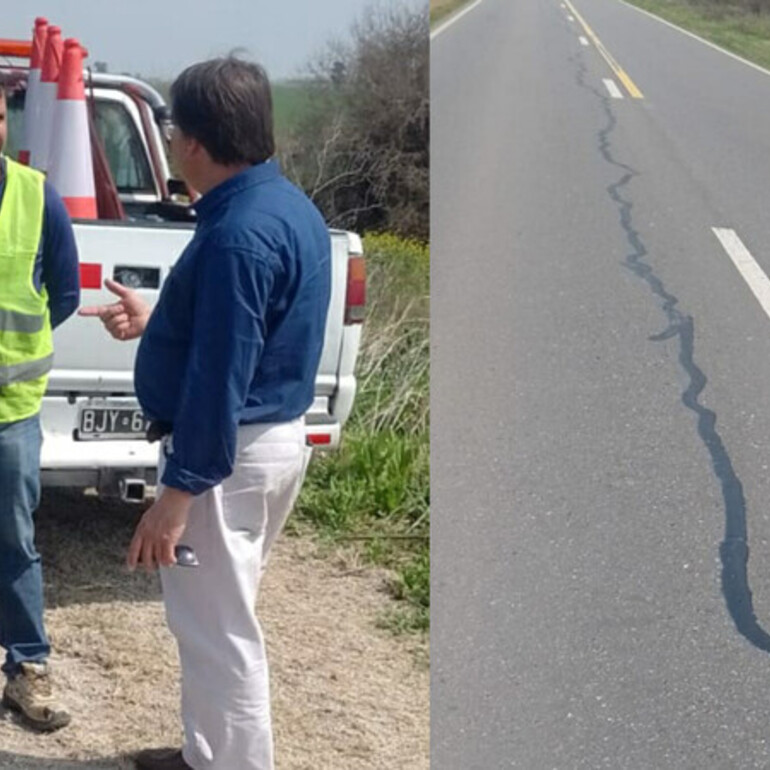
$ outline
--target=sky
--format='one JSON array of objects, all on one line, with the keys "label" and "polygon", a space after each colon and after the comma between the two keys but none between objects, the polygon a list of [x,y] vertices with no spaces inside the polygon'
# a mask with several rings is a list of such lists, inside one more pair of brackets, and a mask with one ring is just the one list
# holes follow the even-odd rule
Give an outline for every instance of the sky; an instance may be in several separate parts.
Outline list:
[{"label": "sky", "polygon": [[[35,16],[42,16],[62,28],[63,37],[77,37],[89,51],[88,63],[107,62],[109,72],[139,74],[146,77],[172,78],[191,63],[239,49],[246,49],[239,54],[262,63],[273,81],[301,76],[307,63],[333,39],[349,40],[350,28],[370,3],[363,0],[130,0],[4,0],[0,38],[30,38]],[[428,0],[375,0],[382,7],[401,5],[427,12]]]}]

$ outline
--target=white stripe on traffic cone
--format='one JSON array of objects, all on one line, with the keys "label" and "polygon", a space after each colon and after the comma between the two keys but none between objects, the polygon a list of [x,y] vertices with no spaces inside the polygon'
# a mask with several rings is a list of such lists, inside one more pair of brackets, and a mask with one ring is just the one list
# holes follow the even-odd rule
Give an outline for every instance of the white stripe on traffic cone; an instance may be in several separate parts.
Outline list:
[{"label": "white stripe on traffic cone", "polygon": [[97,209],[88,117],[83,76],[83,60],[86,53],[77,40],[72,38],[65,41],[54,118],[55,130],[52,137],[48,167],[48,179],[62,198],[72,218],[97,219]]},{"label": "white stripe on traffic cone", "polygon": [[33,42],[24,107],[22,138],[18,158],[21,163],[29,166],[30,160],[30,152],[33,142],[34,131],[40,120],[40,94],[39,90],[44,49],[48,25],[46,18],[38,17],[35,21],[33,36]]},{"label": "white stripe on traffic cone", "polygon": [[48,166],[48,159],[53,128],[53,122],[58,80],[61,63],[63,46],[61,39],[61,29],[57,26],[48,26],[42,69],[41,71],[39,119],[33,134],[33,144],[31,148],[30,164],[39,170],[46,171]]}]

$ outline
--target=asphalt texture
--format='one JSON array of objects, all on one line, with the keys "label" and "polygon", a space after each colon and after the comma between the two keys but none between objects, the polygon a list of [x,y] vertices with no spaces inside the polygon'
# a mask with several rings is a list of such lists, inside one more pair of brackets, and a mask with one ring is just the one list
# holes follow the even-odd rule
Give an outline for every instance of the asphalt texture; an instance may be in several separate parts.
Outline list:
[{"label": "asphalt texture", "polygon": [[[560,0],[485,0],[431,41],[432,155],[432,766],[440,770],[630,768],[768,768],[770,756],[770,321],[711,229],[733,228],[767,274],[770,269],[770,77],[614,0],[574,0],[580,15],[644,95],[634,100],[594,45]],[[603,80],[613,78],[625,98],[613,99]]]}]

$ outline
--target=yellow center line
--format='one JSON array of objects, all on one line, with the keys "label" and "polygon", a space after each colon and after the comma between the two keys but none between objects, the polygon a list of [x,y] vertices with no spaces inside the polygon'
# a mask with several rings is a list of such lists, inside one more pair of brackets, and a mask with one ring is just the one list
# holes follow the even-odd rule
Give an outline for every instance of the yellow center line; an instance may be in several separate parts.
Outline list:
[{"label": "yellow center line", "polygon": [[619,65],[572,4],[569,0],[563,0],[580,23],[589,37],[615,74],[624,86],[632,98],[639,99],[645,98],[641,92],[628,75]]}]

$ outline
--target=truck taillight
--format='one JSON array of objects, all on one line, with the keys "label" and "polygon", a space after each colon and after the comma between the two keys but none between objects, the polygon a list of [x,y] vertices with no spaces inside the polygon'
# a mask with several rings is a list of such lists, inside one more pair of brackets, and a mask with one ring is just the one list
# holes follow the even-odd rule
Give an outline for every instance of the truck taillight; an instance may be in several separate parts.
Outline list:
[{"label": "truck taillight", "polygon": [[364,257],[359,255],[350,255],[348,262],[348,275],[345,311],[345,324],[362,323],[364,319],[366,299],[366,270]]}]

